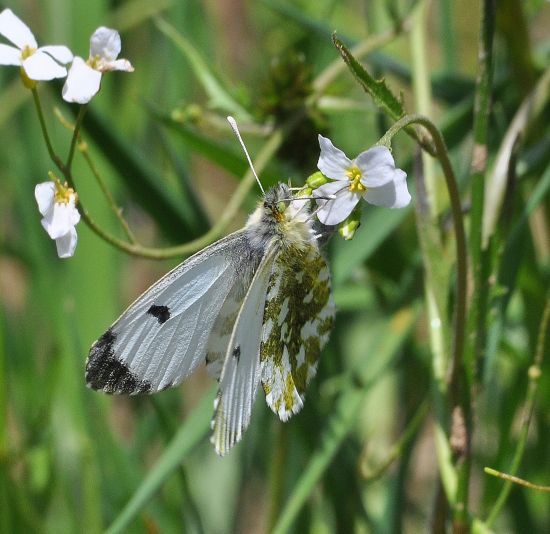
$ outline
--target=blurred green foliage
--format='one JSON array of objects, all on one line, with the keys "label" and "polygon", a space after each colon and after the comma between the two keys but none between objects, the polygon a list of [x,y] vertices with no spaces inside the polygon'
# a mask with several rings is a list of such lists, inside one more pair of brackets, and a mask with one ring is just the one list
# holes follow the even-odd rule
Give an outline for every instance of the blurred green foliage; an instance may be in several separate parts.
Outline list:
[{"label": "blurred green foliage", "polygon": [[[283,425],[258,398],[250,427],[241,443],[224,459],[217,458],[207,439],[214,387],[202,371],[181,387],[150,398],[111,398],[85,388],[83,373],[87,349],[132,299],[178,260],[156,262],[130,257],[109,246],[81,223],[76,255],[61,261],[41,226],[32,191],[52,170],[29,93],[20,83],[17,68],[0,69],[0,520],[0,532],[130,532],[248,533],[267,532],[419,532],[437,528],[436,512],[444,511],[434,433],[436,376],[424,282],[425,253],[418,238],[425,198],[416,144],[402,133],[392,142],[396,163],[408,172],[414,207],[394,212],[366,206],[359,231],[350,243],[335,236],[328,246],[339,316],[302,412]],[[433,2],[422,23],[412,14],[421,1],[301,1],[121,2],[46,0],[5,3],[32,28],[40,43],[65,43],[78,55],[87,56],[89,35],[100,25],[114,26],[122,32],[123,54],[135,66],[134,74],[109,73],[87,113],[82,134],[96,164],[140,241],[152,247],[185,243],[203,235],[221,215],[248,165],[224,120],[227,113],[236,115],[253,159],[275,129],[282,127],[283,141],[262,176],[267,186],[277,180],[301,184],[316,168],[317,133],[325,133],[351,157],[378,141],[392,122],[357,84],[330,40],[333,29],[348,47],[382,35],[374,51],[359,60],[376,79],[383,77],[409,113],[415,112],[419,71],[412,54],[424,54],[432,119],[443,132],[463,195],[464,210],[468,217],[480,6],[474,0]],[[469,509],[478,529],[493,507],[503,483],[482,473],[485,465],[507,472],[520,440],[528,383],[548,288],[550,257],[550,123],[547,85],[536,114],[529,117],[507,165],[502,190],[504,200],[487,250],[485,344],[472,375],[474,421]],[[494,162],[522,102],[535,90],[550,63],[550,4],[541,0],[507,0],[497,5],[486,180],[495,175]],[[550,485],[550,358],[544,358],[537,400],[518,476]],[[547,496],[516,486],[492,528],[497,532],[545,532],[550,520]],[[82,157],[77,153],[73,172],[80,197],[101,227],[122,238],[123,234]],[[452,304],[453,240],[446,199],[431,221],[446,284],[433,290]],[[72,135],[53,115],[56,106],[69,122],[76,111],[61,100],[59,84],[40,84],[39,89],[55,149],[65,156]],[[258,193],[252,190],[225,231],[241,226]],[[427,48],[419,50],[410,39],[411,24],[422,24]],[[433,166],[438,197],[446,198],[440,168]],[[322,87],[318,78],[335,66],[339,71]],[[395,460],[373,478],[390,457]]]}]

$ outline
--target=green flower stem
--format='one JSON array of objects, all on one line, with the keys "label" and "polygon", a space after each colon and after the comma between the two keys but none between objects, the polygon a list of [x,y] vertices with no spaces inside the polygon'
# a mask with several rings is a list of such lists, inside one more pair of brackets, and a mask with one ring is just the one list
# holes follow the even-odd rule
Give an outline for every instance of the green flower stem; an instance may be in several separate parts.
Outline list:
[{"label": "green flower stem", "polygon": [[87,109],[87,105],[81,105],[79,109],[75,124],[73,129],[73,133],[70,147],[69,152],[65,166],[67,169],[71,169],[73,159],[76,146],[80,131],[81,126]]},{"label": "green flower stem", "polygon": [[550,486],[539,485],[509,474],[498,471],[489,467],[485,467],[484,470],[485,473],[510,482],[506,485],[509,486],[513,483],[526,487],[533,490],[545,493],[550,493]]},{"label": "green flower stem", "polygon": [[[211,243],[222,234],[228,224],[235,216],[255,181],[252,171],[248,170],[218,221],[209,231],[199,238],[184,244],[172,247],[160,248],[145,247],[135,243],[129,243],[106,232],[95,222],[83,205],[79,200],[79,210],[83,220],[100,238],[119,249],[127,253],[135,256],[153,259],[167,259],[191,254],[203,248]],[[280,128],[273,133],[260,152],[255,162],[255,167],[259,174],[281,145],[287,128]],[[63,174],[70,186],[74,188],[74,183],[70,171]]]},{"label": "green flower stem", "polygon": [[[408,132],[407,126],[418,124],[424,127],[431,136],[435,152],[443,171],[449,196],[454,227],[457,266],[454,323],[454,335],[451,364],[447,376],[451,398],[453,420],[451,441],[453,446],[458,479],[456,494],[447,496],[454,505],[455,513],[455,531],[468,528],[464,526],[468,522],[467,503],[470,461],[470,433],[471,427],[469,394],[463,360],[465,333],[467,286],[467,252],[461,202],[456,180],[443,138],[436,126],[426,117],[419,115],[408,115],[396,122],[378,143],[388,146],[393,136],[402,129]],[[462,435],[464,439],[456,440],[456,434]]]},{"label": "green flower stem", "polygon": [[498,476],[507,480],[493,506],[485,523],[490,530],[507,499],[512,487],[512,483],[516,483],[524,485],[540,491],[550,492],[550,488],[543,486],[537,486],[521,479],[518,479],[515,475],[519,469],[521,461],[523,457],[528,436],[529,428],[533,413],[539,384],[542,371],[542,366],[548,332],[550,321],[550,294],[549,292],[546,302],[539,329],[537,343],[534,360],[528,371],[529,382],[522,424],[521,432],[509,472],[510,474],[503,476],[496,471],[489,468],[485,468],[486,473]]},{"label": "green flower stem", "polygon": [[60,171],[65,175],[65,166],[59,156],[54,151],[48,131],[43,113],[39,95],[35,87],[31,90],[33,97],[33,99],[38,116],[42,132],[46,145],[49,155],[52,160]]},{"label": "green flower stem", "polygon": [[87,163],[107,201],[112,211],[113,211],[119,222],[130,243],[134,245],[138,244],[134,234],[130,228],[128,223],[122,214],[122,208],[118,206],[106,183],[101,176],[94,163],[87,148],[87,144],[83,143],[79,143],[79,150]]},{"label": "green flower stem", "polygon": [[[122,209],[116,203],[106,184],[96,167],[89,152],[87,143],[83,142],[80,133],[80,131],[85,111],[78,115],[77,123],[72,123],[64,117],[58,108],[54,108],[54,113],[61,125],[73,133],[72,139],[76,141],[70,145],[77,148],[83,156],[102,191],[110,207],[119,221],[129,241],[134,244],[138,242],[137,241],[127,222],[122,215]],[[72,156],[66,165],[69,168],[72,161]]]}]

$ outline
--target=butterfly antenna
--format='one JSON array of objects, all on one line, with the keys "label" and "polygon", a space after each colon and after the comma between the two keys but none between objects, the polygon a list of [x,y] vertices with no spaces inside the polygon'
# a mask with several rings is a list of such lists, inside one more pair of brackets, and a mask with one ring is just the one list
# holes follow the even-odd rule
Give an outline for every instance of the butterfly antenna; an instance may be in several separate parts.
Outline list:
[{"label": "butterfly antenna", "polygon": [[228,116],[227,119],[233,131],[237,137],[241,145],[248,162],[251,170],[263,194],[266,195],[263,187],[254,168],[252,161],[244,143],[238,129],[237,124],[235,120],[232,116]]}]

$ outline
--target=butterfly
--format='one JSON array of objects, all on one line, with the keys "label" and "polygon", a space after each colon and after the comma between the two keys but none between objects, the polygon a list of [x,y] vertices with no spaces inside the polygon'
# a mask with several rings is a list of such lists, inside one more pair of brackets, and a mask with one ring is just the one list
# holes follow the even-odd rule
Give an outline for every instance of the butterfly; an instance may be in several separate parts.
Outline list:
[{"label": "butterfly", "polygon": [[335,312],[331,291],[330,273],[319,247],[320,236],[308,208],[309,200],[294,196],[288,186],[280,184],[266,192],[244,227],[196,253],[167,274],[141,295],[91,347],[86,364],[86,382],[90,388],[113,394],[155,393],[178,385],[202,364],[218,382],[218,392],[214,404],[212,441],[218,454],[223,456],[241,438],[250,421],[252,407],[259,385],[263,388],[267,404],[284,422],[303,407],[305,389],[316,371],[318,359],[331,331]]}]

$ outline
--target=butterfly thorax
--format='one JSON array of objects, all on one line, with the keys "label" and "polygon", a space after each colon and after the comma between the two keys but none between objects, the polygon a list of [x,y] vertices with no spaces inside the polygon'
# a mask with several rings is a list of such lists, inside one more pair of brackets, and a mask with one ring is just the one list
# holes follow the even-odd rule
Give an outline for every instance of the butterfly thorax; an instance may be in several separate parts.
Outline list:
[{"label": "butterfly thorax", "polygon": [[300,252],[317,243],[313,237],[313,230],[308,205],[309,199],[301,200],[293,196],[288,186],[281,184],[269,190],[258,204],[256,209],[250,216],[245,228],[249,231],[252,247],[264,248],[275,239],[276,246],[281,249],[296,249]]}]

